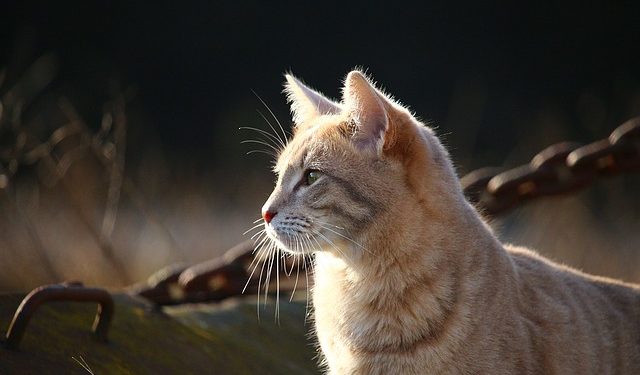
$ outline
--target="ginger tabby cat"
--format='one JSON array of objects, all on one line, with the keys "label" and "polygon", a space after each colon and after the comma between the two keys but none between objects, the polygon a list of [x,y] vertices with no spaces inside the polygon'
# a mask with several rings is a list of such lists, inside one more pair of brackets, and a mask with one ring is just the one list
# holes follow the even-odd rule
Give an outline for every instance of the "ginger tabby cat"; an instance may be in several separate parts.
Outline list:
[{"label": "ginger tabby cat", "polygon": [[296,255],[315,253],[313,300],[316,333],[329,374],[640,374],[640,287],[586,274],[552,262],[531,251],[502,244],[465,197],[447,152],[431,129],[419,122],[407,109],[376,88],[361,71],[351,71],[345,79],[342,103],[333,102],[288,74],[285,88],[294,116],[294,136],[281,151],[275,169],[279,180],[262,210],[266,232],[274,248]]}]

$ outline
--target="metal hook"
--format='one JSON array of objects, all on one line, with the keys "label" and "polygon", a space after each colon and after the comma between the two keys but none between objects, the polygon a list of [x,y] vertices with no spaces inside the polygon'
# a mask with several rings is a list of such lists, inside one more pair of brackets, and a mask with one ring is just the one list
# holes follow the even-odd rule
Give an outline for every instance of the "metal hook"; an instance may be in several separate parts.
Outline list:
[{"label": "metal hook", "polygon": [[97,302],[99,305],[92,329],[97,339],[106,343],[108,330],[114,314],[114,303],[111,295],[105,289],[91,288],[86,288],[80,283],[64,283],[38,287],[29,293],[23,300],[15,313],[6,335],[6,348],[12,350],[17,350],[24,333],[29,322],[38,307],[42,304],[51,301]]}]

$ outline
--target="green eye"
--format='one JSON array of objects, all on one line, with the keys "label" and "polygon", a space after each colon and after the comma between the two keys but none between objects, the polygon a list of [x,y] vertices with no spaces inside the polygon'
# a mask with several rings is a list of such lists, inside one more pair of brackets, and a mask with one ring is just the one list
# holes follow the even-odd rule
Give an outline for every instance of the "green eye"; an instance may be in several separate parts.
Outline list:
[{"label": "green eye", "polygon": [[314,183],[320,178],[321,174],[322,173],[316,170],[306,170],[304,178],[304,182],[306,185],[310,185]]}]

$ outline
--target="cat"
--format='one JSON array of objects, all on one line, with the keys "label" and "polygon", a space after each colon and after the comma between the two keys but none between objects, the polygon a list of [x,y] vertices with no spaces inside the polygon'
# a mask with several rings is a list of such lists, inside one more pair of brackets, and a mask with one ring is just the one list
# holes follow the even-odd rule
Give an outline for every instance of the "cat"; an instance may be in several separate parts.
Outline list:
[{"label": "cat", "polygon": [[379,89],[362,71],[354,70],[345,77],[342,102],[332,101],[287,73],[285,89],[293,113],[294,133],[290,141],[284,144],[274,167],[278,177],[274,190],[262,208],[264,229],[273,245],[290,254],[315,255],[315,269],[312,295],[315,329],[326,371],[336,374],[640,374],[640,286],[591,275],[552,262],[529,250],[500,243],[486,222],[464,196],[450,157],[432,129],[419,122],[409,110]]}]

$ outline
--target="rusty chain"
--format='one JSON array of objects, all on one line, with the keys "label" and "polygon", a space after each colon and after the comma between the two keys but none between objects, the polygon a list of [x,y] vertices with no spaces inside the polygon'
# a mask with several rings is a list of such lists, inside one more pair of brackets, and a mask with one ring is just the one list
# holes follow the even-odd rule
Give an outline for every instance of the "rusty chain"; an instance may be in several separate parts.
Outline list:
[{"label": "rusty chain", "polygon": [[[501,214],[512,208],[537,198],[571,193],[588,186],[601,177],[611,176],[640,170],[640,116],[626,122],[614,130],[609,137],[583,146],[574,142],[561,142],[548,147],[533,157],[529,163],[504,171],[500,168],[490,167],[478,169],[464,176],[461,181],[466,197],[481,211],[492,216]],[[248,270],[253,257],[254,243],[250,240],[238,244],[221,257],[193,266],[171,266],[158,272],[147,282],[132,287],[131,291],[159,305],[212,301],[217,301],[242,294],[244,286],[248,282],[247,293],[255,292],[259,276],[249,274]],[[306,286],[299,284],[300,289]]]},{"label": "rusty chain", "polygon": [[640,170],[640,117],[630,120],[619,126],[606,138],[583,146],[574,142],[561,142],[548,147],[533,157],[530,163],[502,172],[495,168],[483,168],[470,173],[460,180],[470,201],[477,204],[479,208],[490,215],[496,215],[529,200],[544,196],[549,196],[570,193],[588,186],[601,177]]}]

